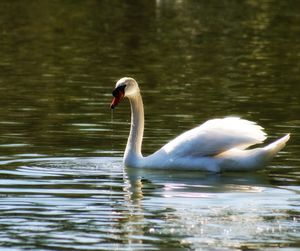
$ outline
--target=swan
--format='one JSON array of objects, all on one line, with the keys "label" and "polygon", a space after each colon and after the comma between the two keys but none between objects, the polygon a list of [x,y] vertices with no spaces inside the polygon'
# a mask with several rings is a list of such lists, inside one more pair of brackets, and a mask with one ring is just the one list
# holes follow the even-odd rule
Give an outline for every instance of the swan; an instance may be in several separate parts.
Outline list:
[{"label": "swan", "polygon": [[259,169],[264,166],[283,148],[290,137],[289,134],[264,147],[260,148],[248,149],[249,146],[263,142],[266,138],[266,134],[260,126],[253,122],[236,117],[228,117],[208,120],[207,122],[183,133],[168,143],[151,155],[144,157],[141,152],[142,143],[144,128],[144,111],[142,99],[139,87],[136,81],[132,78],[128,77],[124,77],[117,81],[115,88],[112,93],[113,97],[110,108],[114,109],[124,97],[129,98],[131,109],[131,124],[130,131],[123,159],[123,163],[126,167],[139,168],[166,169],[195,170],[199,170],[213,172],[221,172],[226,170],[235,171],[246,171]]}]

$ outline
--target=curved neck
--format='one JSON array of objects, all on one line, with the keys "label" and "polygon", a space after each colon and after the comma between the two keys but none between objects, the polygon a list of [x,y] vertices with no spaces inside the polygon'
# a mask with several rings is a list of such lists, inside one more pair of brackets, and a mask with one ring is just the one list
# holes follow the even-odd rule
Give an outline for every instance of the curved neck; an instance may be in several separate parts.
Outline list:
[{"label": "curved neck", "polygon": [[144,110],[142,98],[140,92],[139,92],[134,96],[129,98],[131,109],[131,123],[130,134],[127,143],[125,152],[124,157],[125,164],[131,166],[135,165],[138,160],[142,158],[141,150],[144,128]]}]

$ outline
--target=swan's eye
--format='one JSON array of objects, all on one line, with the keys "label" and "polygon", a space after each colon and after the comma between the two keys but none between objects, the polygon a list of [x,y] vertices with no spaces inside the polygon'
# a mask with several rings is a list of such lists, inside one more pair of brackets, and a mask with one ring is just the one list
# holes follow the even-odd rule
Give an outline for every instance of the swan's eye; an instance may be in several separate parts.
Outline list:
[{"label": "swan's eye", "polygon": [[126,85],[121,85],[123,86],[119,86],[113,90],[112,95],[115,97],[117,97],[120,91],[124,96],[125,92],[125,89]]}]

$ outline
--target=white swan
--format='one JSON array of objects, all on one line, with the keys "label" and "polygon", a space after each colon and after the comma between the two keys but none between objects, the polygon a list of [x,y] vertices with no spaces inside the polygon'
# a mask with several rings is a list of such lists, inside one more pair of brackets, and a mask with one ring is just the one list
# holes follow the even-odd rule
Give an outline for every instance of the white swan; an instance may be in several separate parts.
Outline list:
[{"label": "white swan", "polygon": [[146,157],[142,156],[141,149],[144,127],[144,111],[142,99],[137,82],[132,78],[124,77],[117,82],[113,94],[114,98],[111,104],[111,109],[115,108],[123,97],[128,97],[131,107],[131,126],[130,133],[124,155],[124,165],[128,167],[141,168],[175,169],[188,170],[202,170],[214,172],[220,172],[226,170],[254,170],[263,166],[275,156],[277,152],[283,148],[289,139],[289,134],[270,144],[262,148],[258,148],[247,150],[249,146],[263,142],[266,138],[263,128],[257,125],[253,122],[235,117],[228,117],[221,119],[212,119],[199,126],[184,133],[172,140],[160,149],[151,155]]}]

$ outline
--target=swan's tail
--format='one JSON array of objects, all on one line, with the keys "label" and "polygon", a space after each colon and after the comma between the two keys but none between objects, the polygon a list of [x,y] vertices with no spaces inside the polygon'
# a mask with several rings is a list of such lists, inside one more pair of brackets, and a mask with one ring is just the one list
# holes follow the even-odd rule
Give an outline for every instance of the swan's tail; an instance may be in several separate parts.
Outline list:
[{"label": "swan's tail", "polygon": [[223,165],[221,168],[222,170],[241,171],[257,170],[265,166],[286,144],[290,137],[290,135],[288,134],[283,137],[268,145],[262,148],[256,148],[248,150],[244,150],[236,149],[230,150],[220,155],[221,164]]},{"label": "swan's tail", "polygon": [[265,150],[266,154],[266,158],[267,160],[271,160],[282,148],[284,148],[287,142],[290,138],[290,134],[288,134],[283,137],[268,145],[263,148]]}]

